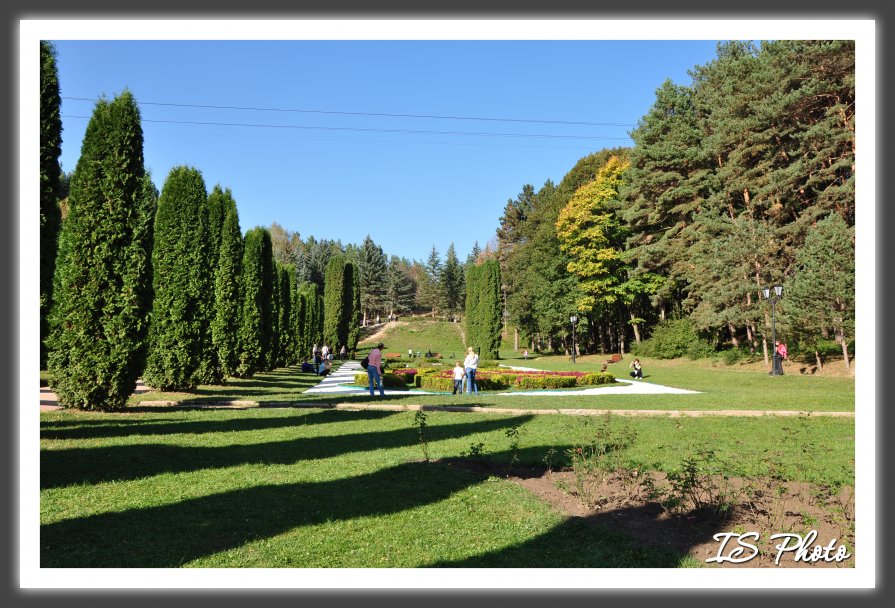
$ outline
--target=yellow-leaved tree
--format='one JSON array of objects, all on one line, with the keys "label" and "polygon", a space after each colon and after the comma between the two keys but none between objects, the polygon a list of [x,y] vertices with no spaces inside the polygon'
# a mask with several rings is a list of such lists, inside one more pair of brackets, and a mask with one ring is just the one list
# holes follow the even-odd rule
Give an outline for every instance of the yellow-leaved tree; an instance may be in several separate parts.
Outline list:
[{"label": "yellow-leaved tree", "polygon": [[589,313],[602,304],[614,304],[621,296],[620,287],[626,280],[622,258],[624,243],[623,229],[612,207],[612,202],[616,201],[623,174],[629,165],[627,159],[613,155],[599,171],[595,179],[580,187],[561,211],[556,222],[556,230],[561,250],[571,258],[566,268],[579,278],[580,297],[575,301],[579,312]]}]

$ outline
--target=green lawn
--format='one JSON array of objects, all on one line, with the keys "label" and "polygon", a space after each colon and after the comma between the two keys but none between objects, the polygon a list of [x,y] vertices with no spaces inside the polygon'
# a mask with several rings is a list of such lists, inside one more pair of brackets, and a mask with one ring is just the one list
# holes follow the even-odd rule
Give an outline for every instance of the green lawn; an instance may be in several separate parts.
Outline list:
[{"label": "green lawn", "polygon": [[[127,413],[107,414],[64,411],[41,413],[41,567],[673,567],[697,565],[694,560],[633,542],[608,527],[567,518],[512,482],[423,459],[413,413],[260,408],[237,410],[201,410],[177,408],[138,408]],[[766,474],[768,462],[775,462],[793,479],[814,482],[854,484],[854,421],[816,418],[612,419],[611,427],[636,432],[635,441],[619,455],[628,464],[668,471],[699,446],[711,444],[732,474]],[[479,443],[488,459],[511,461],[511,429],[521,429],[517,455],[521,464],[541,464],[552,448],[553,462],[562,463],[565,450],[591,440],[602,418],[429,412],[425,434],[431,459],[457,457]]]},{"label": "green lawn", "polygon": [[385,346],[384,351],[388,353],[400,353],[405,357],[409,349],[422,352],[430,351],[434,354],[439,354],[448,359],[458,358],[462,359],[465,355],[466,348],[461,337],[462,324],[439,321],[425,317],[408,317],[400,318],[398,324],[386,332],[383,336],[372,339],[363,340],[359,345],[359,350],[371,348],[378,342],[382,342]]},{"label": "green lawn", "polygon": [[[364,396],[304,394],[305,390],[319,382],[321,377],[302,373],[296,368],[281,369],[245,380],[233,379],[225,386],[202,386],[188,393],[151,393],[133,396],[129,403],[136,405],[143,401],[167,401],[216,402],[232,400],[326,404],[339,403],[375,403],[442,405],[468,405],[533,409],[577,408],[604,409],[705,410],[742,409],[748,410],[854,411],[855,397],[854,379],[790,374],[773,378],[760,371],[743,371],[733,367],[710,367],[684,361],[664,362],[645,360],[645,381],[702,392],[698,394],[617,395],[605,394],[585,396],[561,392],[545,391],[544,396],[481,394],[477,396],[428,395],[415,391],[383,398]],[[597,371],[601,365],[594,360],[572,364],[561,356],[524,362],[529,366],[544,369],[575,369],[583,371]],[[627,378],[627,360],[610,366],[609,370],[621,378]],[[515,365],[517,361],[509,360],[507,364]]]}]

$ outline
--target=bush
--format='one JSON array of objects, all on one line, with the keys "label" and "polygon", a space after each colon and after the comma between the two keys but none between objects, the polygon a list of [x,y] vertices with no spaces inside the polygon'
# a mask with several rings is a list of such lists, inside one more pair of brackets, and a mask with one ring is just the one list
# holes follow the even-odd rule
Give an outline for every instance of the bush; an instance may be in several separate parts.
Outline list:
[{"label": "bush", "polygon": [[573,376],[550,376],[546,375],[540,376],[535,376],[521,376],[517,377],[514,383],[516,387],[526,389],[548,389],[569,388],[577,386],[577,379]]},{"label": "bush", "polygon": [[603,372],[594,372],[585,374],[577,378],[577,386],[592,386],[606,384],[610,384],[614,382],[615,378],[612,374]]},{"label": "bush", "polygon": [[[381,375],[384,387],[389,388],[408,388],[408,374],[397,374],[386,372]],[[353,385],[364,386],[369,386],[369,377],[366,373],[355,374]]]},{"label": "bush", "polygon": [[712,345],[701,339],[692,323],[689,319],[666,320],[655,327],[651,337],[632,349],[632,353],[636,356],[651,357],[661,359],[671,359],[686,356],[693,358],[700,358],[708,356],[714,352]]},{"label": "bush", "polygon": [[453,379],[448,377],[442,377],[431,374],[417,375],[418,382],[417,386],[423,389],[426,389],[442,391],[453,391]]}]

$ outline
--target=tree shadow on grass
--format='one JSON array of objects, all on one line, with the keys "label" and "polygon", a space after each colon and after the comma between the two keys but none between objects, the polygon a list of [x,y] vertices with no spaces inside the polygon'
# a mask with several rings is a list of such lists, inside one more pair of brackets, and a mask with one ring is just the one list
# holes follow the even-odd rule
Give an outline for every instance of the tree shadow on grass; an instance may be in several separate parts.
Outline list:
[{"label": "tree shadow on grass", "polygon": [[[412,446],[420,443],[417,429],[409,427],[387,431],[320,436],[244,445],[229,445],[221,447],[188,447],[164,444],[145,444],[45,450],[40,452],[41,488],[63,487],[77,484],[131,480],[168,473],[179,473],[252,464],[277,465],[293,464],[300,461],[335,457],[351,453]],[[429,442],[498,430],[518,425],[530,420],[531,416],[514,417],[444,425],[433,425],[427,428],[426,437]]]},{"label": "tree shadow on grass", "polygon": [[316,483],[301,483],[258,486],[183,501],[176,504],[89,516],[41,526],[41,567],[177,567],[196,559],[286,532],[295,527],[395,513],[444,500],[455,493],[481,481],[481,476],[465,471],[453,471],[438,465],[422,463],[407,463],[365,475]]},{"label": "tree shadow on grass", "polygon": [[325,410],[316,412],[308,411],[291,411],[285,416],[258,418],[234,418],[219,420],[182,420],[172,419],[131,421],[109,420],[98,420],[82,421],[79,426],[57,429],[50,425],[47,429],[42,422],[40,437],[46,440],[89,439],[135,436],[152,436],[178,434],[198,434],[252,431],[297,427],[313,424],[322,424],[361,420],[381,420],[397,413],[386,411],[362,411]]},{"label": "tree shadow on grass", "polygon": [[[721,522],[709,523],[694,527],[685,540],[679,537],[679,527],[674,520],[662,520],[657,516],[662,512],[654,505],[645,505],[616,509],[585,517],[570,517],[547,532],[525,542],[462,559],[435,563],[434,567],[478,568],[673,568],[682,566],[690,548],[698,546],[710,540],[722,527]],[[619,521],[638,522],[644,526],[643,531],[634,535],[619,526]],[[672,531],[676,540],[670,543],[666,542]]]}]

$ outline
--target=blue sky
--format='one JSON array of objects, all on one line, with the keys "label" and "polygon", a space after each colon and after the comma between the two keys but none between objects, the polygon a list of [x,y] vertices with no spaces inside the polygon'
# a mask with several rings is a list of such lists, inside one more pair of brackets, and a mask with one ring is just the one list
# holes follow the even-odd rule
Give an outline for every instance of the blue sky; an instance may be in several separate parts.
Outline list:
[{"label": "blue sky", "polygon": [[[93,101],[103,94],[110,98],[128,87],[142,107],[146,162],[160,191],[171,167],[186,164],[201,170],[209,190],[217,183],[233,190],[243,230],[275,222],[302,235],[360,243],[368,233],[388,253],[423,261],[434,244],[443,258],[452,241],[463,260],[476,240],[482,246],[492,239],[507,198],[514,198],[528,182],[539,188],[548,178],[557,183],[579,158],[600,148],[632,144],[628,133],[653,104],[655,89],[666,79],[689,84],[688,70],[714,59],[716,41],[440,41],[436,40],[310,41],[99,41],[56,40],[63,120],[62,167],[66,171],[74,170]],[[196,108],[183,105],[222,106],[256,109]]]}]

